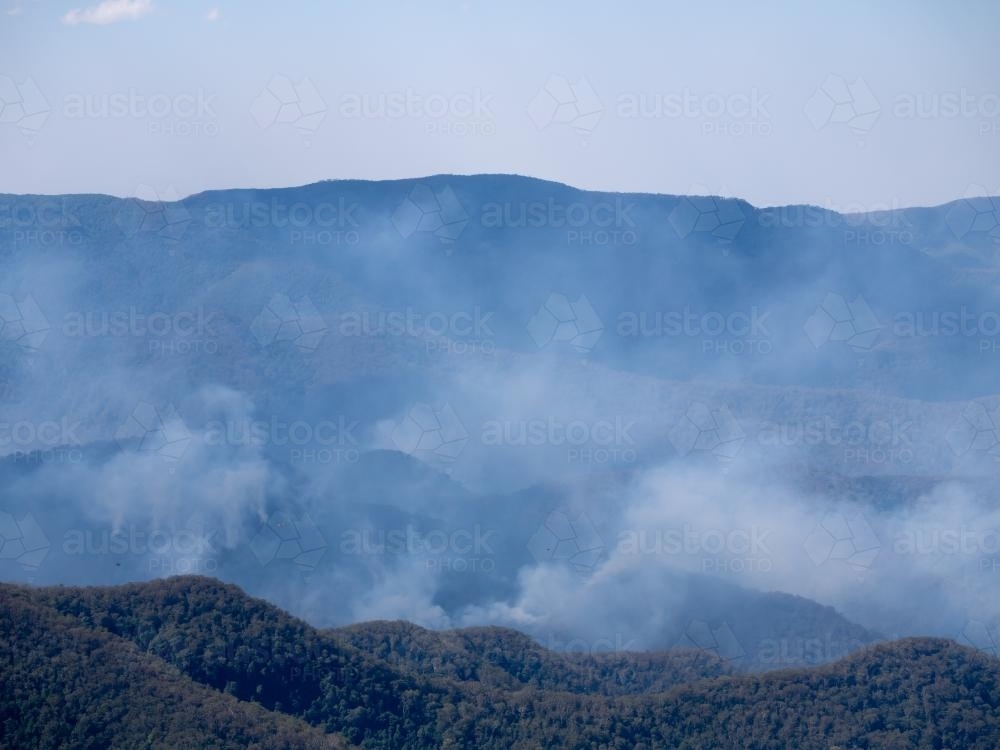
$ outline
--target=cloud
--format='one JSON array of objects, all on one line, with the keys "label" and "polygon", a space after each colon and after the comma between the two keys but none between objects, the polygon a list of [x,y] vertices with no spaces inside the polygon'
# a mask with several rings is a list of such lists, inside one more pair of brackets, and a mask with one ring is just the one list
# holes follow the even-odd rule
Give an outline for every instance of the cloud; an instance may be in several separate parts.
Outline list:
[{"label": "cloud", "polygon": [[106,25],[122,21],[135,20],[152,12],[153,6],[151,0],[105,0],[97,5],[83,9],[75,9],[70,11],[63,16],[63,23],[70,25],[77,25],[82,23],[100,25]]},{"label": "cloud", "polygon": [[213,8],[208,11],[205,17],[208,22],[214,22],[220,19],[221,14],[218,8]]}]

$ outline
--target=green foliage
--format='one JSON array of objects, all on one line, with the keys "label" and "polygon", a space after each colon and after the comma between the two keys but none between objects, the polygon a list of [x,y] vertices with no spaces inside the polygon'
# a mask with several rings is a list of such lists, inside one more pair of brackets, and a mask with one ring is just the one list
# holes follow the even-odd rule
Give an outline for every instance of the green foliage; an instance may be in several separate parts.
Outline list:
[{"label": "green foliage", "polygon": [[257,704],[242,702],[191,680],[174,668],[123,639],[40,605],[29,590],[0,587],[0,748],[7,750],[109,749],[114,750],[232,750],[250,748],[257,750],[286,750],[348,747],[345,742],[297,719],[268,711]]},{"label": "green foliage", "polygon": [[184,577],[118,587],[29,589],[0,585],[0,748],[282,748],[343,747],[343,739],[365,748],[588,748],[614,750],[670,747],[685,750],[716,748],[888,748],[993,750],[1000,745],[1000,662],[943,639],[909,639],[881,645],[821,667],[753,675],[727,675],[722,663],[684,653],[567,655],[551,652],[518,632],[500,628],[476,628],[439,634],[404,622],[374,622],[336,630],[317,630],[264,602],[212,579]]},{"label": "green foliage", "polygon": [[512,690],[530,687],[535,689],[608,696],[663,692],[674,686],[700,678],[718,676],[728,673],[723,662],[707,654],[696,652],[633,652],[555,653],[518,631],[497,627],[480,627],[449,631],[431,631],[404,621],[374,621],[332,631],[357,648],[397,667],[417,674],[442,676],[463,682],[477,682],[489,687]]}]

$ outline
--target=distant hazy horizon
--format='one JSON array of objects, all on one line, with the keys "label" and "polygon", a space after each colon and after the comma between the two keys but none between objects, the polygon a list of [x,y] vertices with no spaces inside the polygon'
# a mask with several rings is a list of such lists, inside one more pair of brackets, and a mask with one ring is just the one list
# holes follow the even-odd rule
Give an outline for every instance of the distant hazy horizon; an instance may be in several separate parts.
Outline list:
[{"label": "distant hazy horizon", "polygon": [[470,2],[446,2],[427,6],[301,3],[280,8],[261,2],[117,0],[5,1],[0,23],[0,193],[133,195],[142,186],[183,196],[213,189],[298,186],[328,179],[404,179],[436,174],[522,174],[594,191],[733,195],[758,206],[813,204],[853,213],[880,207],[929,206],[1000,190],[1000,55],[994,42],[1000,7],[984,1],[941,7],[922,2],[840,3],[835,10],[780,2],[750,8],[734,3],[691,4],[635,2],[612,8],[591,3],[509,4],[499,7]]},{"label": "distant hazy horizon", "polygon": [[[324,183],[353,182],[420,182],[437,178],[507,177],[552,183],[589,193],[617,193],[628,195],[674,196],[678,197],[699,195],[720,196],[720,192],[710,191],[679,193],[603,189],[599,187],[585,187],[531,175],[499,172],[489,173],[460,173],[453,172],[415,175],[404,177],[379,178],[349,177],[322,178],[308,183],[281,185],[235,185],[224,187],[214,187],[176,195],[177,200],[185,200],[202,194],[209,193],[248,190],[265,191],[283,190],[294,191]],[[961,201],[971,196],[957,196],[944,202],[913,205],[893,205],[875,203],[861,207],[850,203],[843,206],[805,201],[780,204],[755,203],[742,196],[729,193],[724,196],[744,201],[756,208],[762,209],[806,206],[815,207],[840,214],[875,213],[886,210],[902,210],[920,208],[936,208]],[[148,192],[149,185],[142,185],[132,191],[117,193],[54,193],[46,192],[24,193],[0,193],[0,195],[34,195],[52,197],[68,195],[101,195],[121,199],[132,197],[144,200],[159,200],[168,202],[176,198],[168,198],[161,193]]]}]

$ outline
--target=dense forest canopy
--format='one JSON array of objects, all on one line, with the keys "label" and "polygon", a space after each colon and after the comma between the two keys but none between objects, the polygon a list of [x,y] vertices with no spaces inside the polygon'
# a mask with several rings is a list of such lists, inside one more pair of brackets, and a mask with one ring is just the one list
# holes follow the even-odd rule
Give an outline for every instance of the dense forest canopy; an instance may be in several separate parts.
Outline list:
[{"label": "dense forest canopy", "polygon": [[1000,660],[943,639],[907,639],[881,644],[823,667],[756,674],[728,674],[730,666],[695,651],[583,655],[552,652],[516,631],[495,627],[435,633],[406,622],[374,622],[321,631],[234,587],[205,577],[179,577],[107,588],[34,588],[0,585],[0,747],[5,750],[230,748],[280,749],[360,746],[367,748],[790,748],[954,748],[992,750],[1000,745]]}]

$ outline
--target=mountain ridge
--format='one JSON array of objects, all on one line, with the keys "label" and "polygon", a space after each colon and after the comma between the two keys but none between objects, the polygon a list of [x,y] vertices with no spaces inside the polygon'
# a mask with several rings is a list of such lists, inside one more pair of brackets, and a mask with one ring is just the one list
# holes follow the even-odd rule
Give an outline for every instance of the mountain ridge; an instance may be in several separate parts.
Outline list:
[{"label": "mountain ridge", "polygon": [[[427,182],[437,183],[449,180],[501,179],[541,186],[549,186],[588,195],[617,196],[632,196],[644,198],[680,199],[689,198],[708,198],[734,201],[756,213],[787,209],[811,209],[843,217],[899,212],[949,209],[964,202],[967,198],[958,198],[938,204],[880,208],[856,212],[842,211],[815,203],[797,203],[757,205],[742,197],[710,193],[672,193],[584,188],[553,180],[522,174],[482,172],[465,174],[451,173],[436,173],[415,177],[369,179],[359,178],[329,178],[296,185],[256,187],[237,186],[204,189],[179,197],[174,201],[159,201],[165,203],[183,203],[190,200],[198,202],[202,199],[234,193],[291,193],[324,187],[372,185],[407,186]],[[133,196],[102,193],[0,193],[0,200],[10,198],[43,199],[47,198],[126,200]]]},{"label": "mountain ridge", "polygon": [[[673,652],[678,664],[691,669],[661,683],[663,658],[636,653],[627,663],[619,656],[550,657],[549,663],[524,656],[525,638],[501,629],[475,629],[460,649],[448,646],[409,656],[418,660],[409,676],[381,656],[396,650],[407,632],[427,639],[429,631],[379,622],[340,631],[319,631],[229,584],[209,578],[191,576],[90,589],[66,587],[37,588],[0,584],[2,645],[9,666],[0,673],[5,695],[35,700],[56,687],[54,672],[32,671],[40,641],[54,658],[88,652],[81,639],[124,644],[139,655],[125,682],[112,683],[112,665],[98,662],[74,679],[93,682],[88,701],[60,714],[109,720],[112,700],[134,715],[170,715],[144,708],[149,697],[139,681],[129,693],[108,692],[111,685],[140,679],[145,669],[159,675],[167,665],[190,682],[189,693],[234,707],[234,697],[260,725],[256,748],[286,748],[279,737],[301,736],[296,747],[322,746],[308,723],[327,732],[326,742],[344,748],[340,735],[361,747],[438,748],[465,746],[526,749],[537,745],[576,747],[611,741],[616,747],[825,748],[840,744],[894,748],[955,747],[988,750],[1000,739],[1000,660],[944,639],[913,638],[879,644],[820,667],[776,671],[765,675],[727,675],[710,653]],[[106,737],[107,747],[147,747],[126,742],[141,725],[150,748],[161,748],[153,737],[173,737],[171,748],[232,748],[244,725],[230,719],[227,729],[202,723],[179,733],[163,723],[153,730],[146,723],[120,722]],[[50,715],[36,717],[29,732],[7,702],[0,703],[0,743],[13,740],[22,748],[75,749],[74,739],[52,734]],[[181,686],[162,677],[165,701]],[[653,691],[624,695],[616,686],[638,686]],[[344,641],[369,638],[367,651]],[[506,651],[490,647],[514,639],[514,647]],[[435,665],[450,664],[443,674]]]}]

